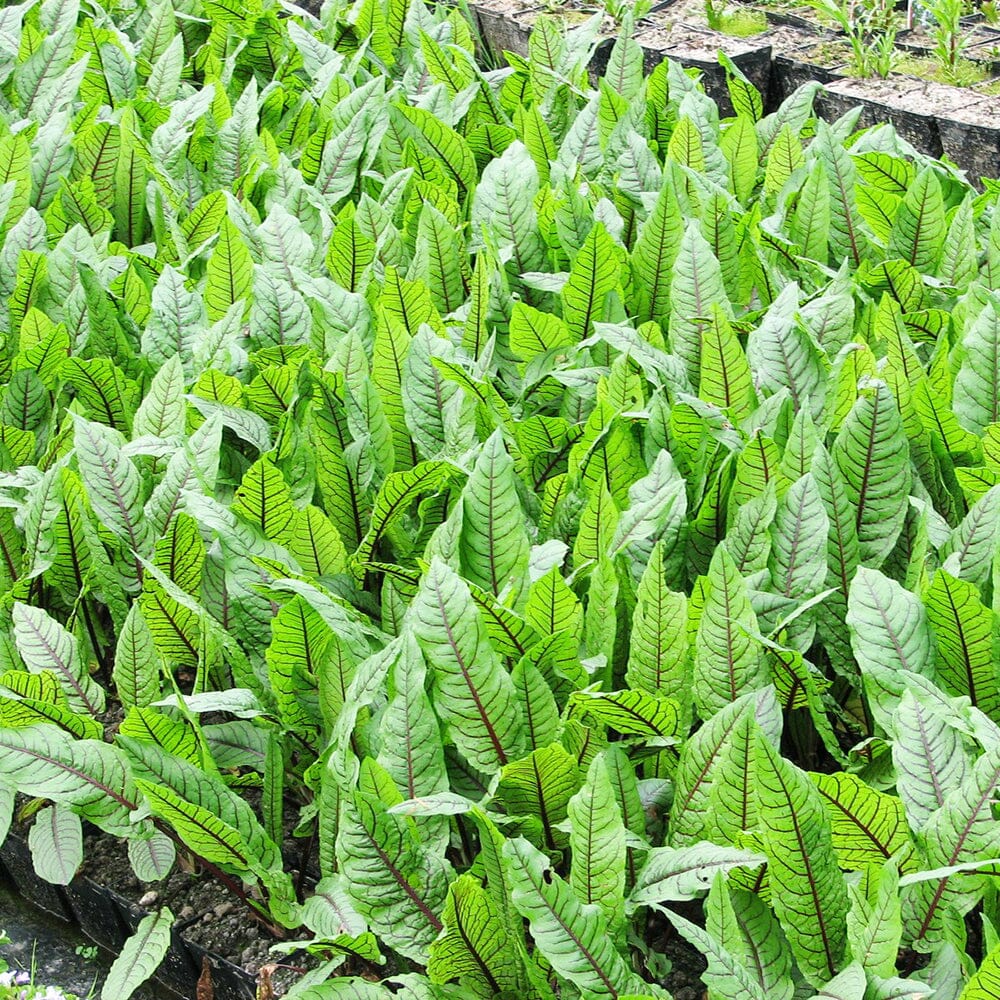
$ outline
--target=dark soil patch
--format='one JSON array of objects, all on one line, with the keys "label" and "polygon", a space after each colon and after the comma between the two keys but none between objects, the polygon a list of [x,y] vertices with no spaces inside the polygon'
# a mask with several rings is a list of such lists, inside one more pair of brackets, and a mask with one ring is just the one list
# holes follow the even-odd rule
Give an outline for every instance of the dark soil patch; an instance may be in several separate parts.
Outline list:
[{"label": "dark soil patch", "polygon": [[703,956],[677,935],[663,944],[663,952],[670,960],[672,964],[671,971],[664,980],[662,985],[669,991],[675,1000],[703,1000],[708,994],[700,978],[708,965]]},{"label": "dark soil patch", "polygon": [[[125,843],[91,830],[84,838],[85,861],[80,873],[148,910],[168,905],[177,919],[176,927],[186,939],[242,968],[251,976],[257,976],[263,966],[277,961],[268,951],[277,939],[230,890],[210,876],[183,872],[176,867],[166,879],[153,883],[142,882],[135,875],[129,862]],[[281,996],[295,981],[300,974],[289,969],[278,969],[271,979],[277,996]],[[289,961],[300,969],[312,963],[303,955]]]}]

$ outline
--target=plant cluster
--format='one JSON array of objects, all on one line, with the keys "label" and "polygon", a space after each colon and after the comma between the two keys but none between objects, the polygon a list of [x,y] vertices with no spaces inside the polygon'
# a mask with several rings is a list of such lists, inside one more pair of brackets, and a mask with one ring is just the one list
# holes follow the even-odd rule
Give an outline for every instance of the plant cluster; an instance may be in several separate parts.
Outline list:
[{"label": "plant cluster", "polygon": [[[644,77],[641,49],[623,35],[596,90],[586,80],[597,24],[567,35],[542,19],[527,58],[484,74],[462,13],[398,0],[326,3],[322,19],[268,1],[164,0],[109,7],[50,0],[0,10],[0,593],[0,827],[26,820],[37,873],[67,884],[83,862],[84,822],[124,842],[138,878],[155,882],[179,863],[211,874],[318,964],[292,992],[302,1000],[456,997],[665,997],[663,935],[679,934],[707,957],[710,997],[981,1000],[998,995],[1000,691],[996,659],[1000,507],[1000,219],[995,185],[982,195],[946,166],[913,155],[888,127],[854,136],[854,114],[831,125],[813,118],[814,84],[765,117],[760,96],[730,68],[735,117],[724,121],[693,79],[669,62]],[[119,960],[110,997],[122,998],[167,949],[173,916],[149,914]]]},{"label": "plant cluster", "polygon": [[[850,47],[850,73],[863,78],[874,77],[887,78],[894,67],[897,55],[895,45],[900,25],[894,0],[803,0],[804,4],[818,12],[824,19],[843,33]],[[940,0],[946,5],[954,0]]]}]

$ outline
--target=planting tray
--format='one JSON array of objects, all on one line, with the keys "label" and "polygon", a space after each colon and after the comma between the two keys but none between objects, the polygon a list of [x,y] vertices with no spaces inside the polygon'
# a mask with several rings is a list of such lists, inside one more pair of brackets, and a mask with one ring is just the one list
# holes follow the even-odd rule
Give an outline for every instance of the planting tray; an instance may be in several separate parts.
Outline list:
[{"label": "planting tray", "polygon": [[[0,874],[32,905],[37,906],[65,921],[77,924],[84,935],[109,952],[116,954],[147,912],[113,891],[85,877],[78,877],[66,887],[55,886],[36,876],[27,842],[15,834],[9,834],[0,847]],[[206,956],[210,964],[215,1000],[256,1000],[256,985],[253,977],[240,967],[185,940],[182,934],[175,930],[171,934],[171,946],[154,977],[158,983],[186,1000],[194,995],[203,960]]]}]

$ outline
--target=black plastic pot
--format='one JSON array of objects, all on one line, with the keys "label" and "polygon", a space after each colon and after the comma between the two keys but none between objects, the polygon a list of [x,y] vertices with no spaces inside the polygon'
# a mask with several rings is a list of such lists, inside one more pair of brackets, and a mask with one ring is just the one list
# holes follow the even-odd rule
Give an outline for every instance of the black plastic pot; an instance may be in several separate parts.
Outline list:
[{"label": "black plastic pot", "polygon": [[983,177],[995,178],[1000,177],[1000,113],[997,109],[997,97],[969,101],[968,107],[951,109],[947,115],[938,115],[936,122],[944,153],[968,173],[971,179],[976,182]]},{"label": "black plastic pot", "polygon": [[858,128],[867,128],[888,122],[894,126],[898,134],[921,152],[936,158],[942,155],[942,146],[934,113],[920,109],[927,106],[919,97],[922,87],[915,82],[908,87],[903,83],[897,90],[891,82],[844,79],[830,84],[817,96],[816,110],[826,120],[835,120],[860,104],[862,113],[858,123]]},{"label": "black plastic pot", "polygon": [[192,961],[200,972],[204,960],[208,959],[214,990],[215,1000],[256,1000],[256,985],[253,978],[242,969],[202,948],[193,942],[185,942]]},{"label": "black plastic pot", "polygon": [[789,11],[781,11],[765,8],[764,13],[769,23],[778,26],[789,26],[816,33],[824,33],[828,30],[814,21]]},{"label": "black plastic pot", "polygon": [[528,51],[528,41],[531,31],[531,24],[522,20],[525,14],[541,12],[545,9],[534,2],[517,4],[515,0],[478,0],[470,6],[475,13],[484,45],[496,60],[501,61],[503,52],[509,51],[527,58]]},{"label": "black plastic pot", "polygon": [[[605,35],[599,40],[589,66],[589,71],[592,82],[596,84],[596,80],[605,74],[611,51],[618,35]],[[636,24],[636,34],[655,26],[653,16],[671,6],[677,0],[664,0],[662,2],[655,4],[647,17]]]},{"label": "black plastic pot", "polygon": [[774,56],[772,66],[773,84],[776,103],[780,103],[805,83],[812,81],[828,84],[844,76],[844,67],[827,68],[799,59],[792,53],[779,53]]},{"label": "black plastic pot", "polygon": [[43,880],[35,873],[31,858],[30,850],[26,841],[20,837],[9,835],[0,846],[0,859],[6,876],[12,886],[33,905],[69,923],[74,920],[73,912],[62,889]]},{"label": "black plastic pot", "polygon": [[76,921],[85,934],[100,946],[113,953],[119,952],[130,932],[121,908],[125,901],[115,893],[92,882],[88,879],[79,877],[64,888]]}]

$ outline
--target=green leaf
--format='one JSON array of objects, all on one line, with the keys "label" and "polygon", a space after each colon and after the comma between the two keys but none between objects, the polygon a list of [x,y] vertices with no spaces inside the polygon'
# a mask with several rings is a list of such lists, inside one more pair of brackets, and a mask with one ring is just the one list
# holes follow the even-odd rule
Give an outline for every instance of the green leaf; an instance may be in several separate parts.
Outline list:
[{"label": "green leaf", "polygon": [[486,773],[494,773],[502,766],[520,757],[523,745],[522,722],[511,679],[490,646],[483,623],[465,583],[439,559],[435,559],[424,577],[409,612],[408,621],[433,671],[437,711],[454,742],[471,763]]},{"label": "green leaf", "polygon": [[35,873],[45,881],[58,885],[68,885],[74,878],[83,861],[83,834],[79,816],[66,807],[58,806],[49,806],[40,810],[36,816],[29,832],[28,841]]},{"label": "green leaf", "polygon": [[955,578],[944,569],[938,569],[925,597],[928,620],[933,630],[937,647],[937,673],[943,687],[953,695],[967,695],[974,705],[994,719],[1000,719],[1000,683],[994,658],[996,625],[993,611],[982,603],[975,585]]},{"label": "green leaf", "polygon": [[858,212],[855,191],[857,172],[852,158],[829,126],[820,121],[817,125],[816,139],[813,145],[824,168],[829,188],[829,203],[832,209],[830,222],[829,243],[831,255],[834,260],[848,260],[855,268],[859,265],[867,249],[868,241],[861,226],[861,218]]},{"label": "green leaf", "polygon": [[475,185],[478,176],[475,159],[466,141],[453,129],[423,108],[406,106],[390,108],[390,116],[431,155],[438,159],[462,190],[471,191]]},{"label": "green leaf", "polygon": [[125,943],[110,969],[101,994],[102,1000],[126,1000],[144,983],[151,978],[166,955],[171,943],[171,930],[175,918],[169,908],[163,907],[159,911],[149,914],[141,920],[134,933]]},{"label": "green leaf", "polygon": [[673,699],[636,690],[625,690],[617,692],[605,693],[587,691],[575,692],[571,697],[570,704],[624,735],[669,738],[679,734],[681,727],[680,705]]},{"label": "green leaf", "polygon": [[648,852],[645,866],[638,874],[629,898],[632,904],[646,904],[693,899],[711,887],[717,873],[724,873],[738,867],[756,868],[766,859],[760,854],[729,846],[719,846],[704,841],[679,849],[670,847],[654,848]]},{"label": "green leaf", "polygon": [[457,979],[465,990],[486,1000],[504,992],[517,993],[525,988],[522,964],[507,923],[488,892],[470,875],[461,875],[451,884],[442,916],[445,932],[431,944],[427,973],[433,983],[445,983]]},{"label": "green leaf", "polygon": [[680,247],[684,231],[683,216],[672,184],[663,184],[652,210],[640,230],[630,257],[630,263],[634,279],[637,315],[637,322],[650,321],[665,322],[669,314],[670,303],[671,269]]},{"label": "green leaf", "polygon": [[426,666],[419,646],[411,633],[404,633],[400,653],[393,666],[391,675],[390,700],[381,718],[380,728],[383,739],[378,759],[406,798],[413,799],[449,790],[449,786],[439,725],[425,688]]},{"label": "green leaf", "polygon": [[622,994],[650,994],[651,988],[630,971],[622,957],[615,949],[603,919],[595,910],[585,911],[569,885],[553,871],[549,859],[522,837],[505,843],[503,850],[506,869],[511,882],[513,905],[526,920],[536,946],[557,974],[593,996],[614,998]]},{"label": "green leaf", "polygon": [[271,642],[265,654],[270,685],[283,725],[309,739],[316,739],[321,722],[318,689],[320,677],[332,671],[334,658],[333,649],[334,641],[330,630],[319,613],[300,596],[296,596],[277,612],[271,623]]},{"label": "green leaf", "polygon": [[769,194],[778,194],[792,175],[803,163],[802,147],[796,135],[788,125],[784,125],[777,134],[768,153],[764,181],[764,190]]},{"label": "green leaf", "polygon": [[939,552],[943,561],[952,556],[957,557],[959,566],[958,578],[971,582],[982,592],[989,579],[989,565],[997,546],[1000,529],[1000,488],[993,487],[977,500],[961,523],[953,530],[949,539]]},{"label": "green leaf", "polygon": [[906,260],[924,274],[934,274],[940,257],[947,231],[944,200],[936,171],[929,165],[918,172],[913,182],[907,189],[897,211],[889,241],[888,251],[891,256]]},{"label": "green leaf", "polygon": [[139,779],[137,786],[146,799],[154,816],[170,824],[188,848],[196,854],[227,872],[249,879],[260,872],[261,867],[252,850],[238,830],[221,819],[209,809],[184,799],[173,791]]},{"label": "green leaf", "polygon": [[45,798],[72,806],[80,815],[110,834],[125,837],[135,832],[135,826],[130,817],[140,798],[121,752],[101,741],[75,739],[69,734],[52,725],[36,725],[26,729],[0,729],[0,767],[5,783],[17,788],[23,794]]},{"label": "green leaf", "polygon": [[525,146],[519,142],[513,142],[500,156],[494,159],[484,168],[480,182],[476,187],[471,210],[471,224],[474,237],[484,230],[491,235],[501,253],[509,251],[514,273],[519,276],[529,272],[542,270],[544,262],[544,247],[538,227],[534,201],[539,185],[538,171]]},{"label": "green leaf", "polygon": [[591,331],[591,324],[604,320],[605,299],[619,284],[619,265],[618,250],[603,224],[598,222],[593,227],[574,258],[568,279],[561,292],[564,319],[574,340],[584,339]]},{"label": "green leaf", "polygon": [[568,807],[572,861],[569,884],[581,902],[597,906],[609,928],[613,931],[620,926],[624,918],[624,903],[626,872],[626,830],[613,789],[604,753],[596,755],[588,770],[586,782],[570,801]]},{"label": "green leaf", "polygon": [[948,795],[939,810],[931,816],[922,830],[924,846],[923,863],[931,870],[944,869],[940,876],[907,886],[903,894],[904,935],[916,949],[923,951],[934,949],[950,936],[948,925],[971,908],[982,895],[988,875],[957,873],[949,870],[955,865],[1000,857],[1000,832],[993,818],[992,805],[1000,779],[1000,758],[996,747],[991,747],[976,763],[967,781]]},{"label": "green leaf", "polygon": [[850,629],[852,646],[858,662],[863,668],[869,661],[890,669],[907,670],[927,676],[933,676],[934,648],[924,605],[917,597],[877,570],[859,567],[851,583],[846,621]]},{"label": "green leaf", "polygon": [[960,735],[936,703],[905,689],[892,720],[893,745],[892,750],[898,792],[904,803],[910,825],[918,831],[942,805],[949,794],[966,783],[970,769],[970,763]]},{"label": "green leaf", "polygon": [[115,364],[104,358],[83,359],[74,357],[66,360],[59,371],[65,381],[73,386],[86,414],[99,422],[127,434],[131,430],[134,405],[135,387]]},{"label": "green leaf", "polygon": [[538,355],[570,346],[574,343],[574,336],[566,323],[559,317],[533,308],[525,303],[518,301],[513,306],[510,321],[509,333],[511,349],[517,357],[526,362],[530,361]]},{"label": "green leaf", "polygon": [[827,570],[827,537],[829,524],[818,485],[811,474],[807,473],[791,485],[778,505],[771,531],[772,540],[769,567],[773,590],[785,597],[799,602],[815,595],[823,588]]},{"label": "green leaf", "polygon": [[996,360],[1000,353],[1000,307],[995,296],[990,295],[976,317],[969,317],[962,339],[961,364],[954,383],[954,410],[965,429],[981,435],[987,426],[1000,420],[1000,363]]},{"label": "green leaf", "polygon": [[747,417],[754,407],[755,397],[750,366],[725,312],[718,304],[710,302],[708,314],[709,322],[701,326],[701,350],[699,384],[699,395],[701,399],[727,412],[733,420],[738,421]]},{"label": "green leaf", "polygon": [[682,700],[689,678],[687,627],[687,601],[684,594],[672,591],[666,584],[663,543],[659,541],[654,548],[637,588],[635,610],[633,615],[626,680],[631,688]]},{"label": "green leaf", "polygon": [[746,355],[757,384],[765,387],[773,393],[787,387],[796,409],[804,409],[816,418],[821,411],[826,392],[827,372],[822,353],[803,325],[795,320],[799,294],[797,285],[791,284],[784,289],[771,304],[759,325],[752,330],[747,339]]},{"label": "green leaf", "polygon": [[185,429],[186,403],[184,398],[185,384],[183,368],[180,357],[176,355],[167,360],[157,371],[143,400],[136,412],[133,424],[133,435],[150,435],[163,438],[173,438],[183,436]]},{"label": "green leaf", "polygon": [[840,966],[846,944],[847,891],[833,848],[831,825],[823,806],[820,793],[804,773],[780,756],[765,739],[757,739],[754,770],[763,849],[769,860],[768,870],[772,891],[772,903],[803,975],[818,988],[835,975]]},{"label": "green leaf", "polygon": [[862,391],[844,423],[833,446],[833,458],[843,477],[846,495],[855,508],[855,523],[859,544],[859,555],[863,564],[878,567],[890,552],[902,527],[909,504],[908,497],[910,481],[909,450],[898,408],[887,385],[880,381]]},{"label": "green leaf", "polygon": [[902,931],[901,908],[899,897],[899,876],[895,863],[891,860],[883,865],[874,865],[867,868],[859,886],[848,886],[853,905],[847,916],[847,932],[851,954],[869,973],[885,977],[890,976],[895,972]]},{"label": "green leaf", "polygon": [[666,908],[664,914],[684,939],[706,958],[709,967],[702,977],[715,995],[730,1000],[766,1000],[770,996],[762,987],[741,956],[734,955],[703,928]]},{"label": "green leaf", "polygon": [[235,494],[232,509],[257,528],[265,538],[280,541],[286,540],[290,537],[296,518],[291,492],[278,468],[269,459],[261,458],[247,469]]},{"label": "green leaf", "polygon": [[834,850],[841,867],[847,870],[862,870],[871,865],[882,865],[910,844],[910,840],[902,801],[898,798],[876,791],[855,775],[841,772],[830,774],[810,774],[823,800],[831,825]]},{"label": "green leaf", "polygon": [[967,983],[962,991],[960,1000],[993,1000],[1000,995],[1000,947],[995,947],[987,955],[977,971]]},{"label": "green leaf", "polygon": [[72,709],[94,715],[104,710],[105,692],[89,675],[80,656],[74,636],[43,610],[16,602],[11,612],[15,645],[26,667],[32,672],[53,671],[59,682]]},{"label": "green leaf", "polygon": [[791,978],[793,963],[785,938],[772,913],[757,895],[727,884],[725,875],[721,872],[716,875],[705,905],[706,931],[719,947],[739,962],[761,988],[763,995],[776,1000],[791,1000],[793,989]]},{"label": "green leaf", "polygon": [[780,734],[780,715],[773,688],[769,687],[758,692],[746,694],[727,704],[705,721],[701,728],[683,744],[675,777],[675,791],[670,817],[670,839],[674,846],[684,846],[709,837],[716,828],[710,806],[713,785],[724,769],[728,750],[738,726],[745,725],[748,714],[756,714],[758,722],[772,735]]},{"label": "green leaf", "polygon": [[452,223],[430,203],[425,203],[419,215],[416,241],[411,269],[412,276],[420,278],[429,290],[435,307],[444,315],[452,313],[459,307],[466,297],[466,277],[463,267],[464,246]]},{"label": "green leaf", "polygon": [[143,484],[137,468],[128,456],[123,453],[121,437],[114,431],[102,425],[77,417],[74,423],[74,447],[81,477],[86,487],[90,503],[101,522],[106,526],[137,555],[146,554],[150,539],[149,525],[143,516]]},{"label": "green leaf", "polygon": [[709,593],[700,620],[695,644],[693,694],[702,717],[707,718],[726,704],[749,692],[759,689],[767,683],[767,670],[759,646],[752,636],[758,632],[757,621],[743,580],[724,544],[716,548],[708,576]]},{"label": "green leaf", "polygon": [[443,910],[449,882],[448,863],[426,853],[418,843],[407,818],[387,813],[385,804],[360,791],[347,797],[337,840],[337,857],[354,905],[381,939],[404,955],[426,964],[428,948],[444,926],[438,914]]},{"label": "green leaf", "polygon": [[228,218],[224,218],[219,230],[219,238],[207,264],[204,297],[208,318],[212,322],[222,319],[236,302],[244,302],[244,311],[248,308],[253,286],[253,263],[250,253],[238,229]]},{"label": "green leaf", "polygon": [[693,385],[698,385],[701,359],[701,337],[710,320],[713,303],[727,311],[728,305],[720,265],[696,222],[690,222],[685,230],[674,262],[669,297],[669,341],[671,349],[684,363],[688,377]]},{"label": "green leaf", "polygon": [[508,764],[501,770],[497,794],[509,815],[534,817],[540,823],[545,846],[549,851],[564,843],[566,838],[555,828],[566,819],[569,800],[580,788],[581,778],[576,760],[558,743],[535,750],[526,758]]},{"label": "green leaf", "polygon": [[468,580],[496,596],[509,605],[517,605],[524,586],[530,545],[524,526],[525,518],[518,496],[514,463],[505,449],[501,431],[497,430],[484,443],[463,492],[463,513],[461,535],[462,567]]},{"label": "green leaf", "polygon": [[355,562],[360,564],[366,561],[375,549],[384,533],[396,522],[403,517],[420,496],[438,491],[452,474],[453,467],[443,461],[429,461],[419,463],[412,468],[401,472],[393,472],[387,476],[374,500],[368,529],[355,554]]}]

